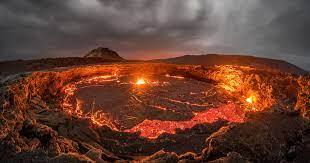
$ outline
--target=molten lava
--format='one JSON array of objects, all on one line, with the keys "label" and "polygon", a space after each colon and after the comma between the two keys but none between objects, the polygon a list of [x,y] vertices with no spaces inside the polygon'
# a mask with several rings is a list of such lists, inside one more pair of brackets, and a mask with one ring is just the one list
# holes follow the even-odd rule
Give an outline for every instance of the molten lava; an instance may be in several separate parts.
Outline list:
[{"label": "molten lava", "polygon": [[184,77],[182,76],[172,76],[168,74],[167,74],[164,76],[169,77],[179,79],[184,79]]},{"label": "molten lava", "polygon": [[138,85],[143,85],[147,83],[145,81],[142,77],[140,80],[139,78],[135,84]]},{"label": "molten lava", "polygon": [[257,100],[256,96],[252,95],[245,100],[248,104],[248,109],[247,107],[248,111],[259,111],[255,106],[255,102],[256,104]]},{"label": "molten lava", "polygon": [[246,101],[247,102],[252,104],[256,102],[256,100],[255,96],[251,96],[247,98]]},{"label": "molten lava", "polygon": [[127,132],[141,132],[140,136],[152,139],[156,138],[163,133],[175,134],[176,129],[180,129],[182,130],[186,129],[191,128],[198,124],[209,123],[213,123],[221,119],[226,120],[230,122],[233,122],[240,123],[244,121],[244,115],[242,110],[235,105],[235,104],[232,103],[227,105],[217,108],[208,109],[208,110],[196,113],[194,113],[195,115],[193,118],[187,121],[168,121],[154,120],[150,120],[146,119],[141,123],[130,129],[124,131]]},{"label": "molten lava", "polygon": [[[80,81],[67,85],[64,90],[65,95],[63,106],[68,113],[79,118],[86,118],[90,120],[98,126],[107,125],[114,130],[118,130],[118,127],[115,128],[114,121],[108,118],[108,115],[101,110],[91,111],[86,111],[82,109],[80,101],[76,99],[75,103],[71,100],[78,89],[91,85],[104,85],[108,82],[114,82],[119,84],[113,86],[128,85],[128,91],[133,90],[129,94],[132,99],[137,101],[138,105],[148,106],[163,111],[167,111],[177,112],[179,111],[173,108],[177,106],[187,107],[190,109],[197,108],[195,109],[201,108],[201,110],[192,112],[194,116],[188,120],[175,121],[169,120],[156,120],[144,119],[141,123],[123,131],[127,132],[140,132],[140,136],[152,139],[156,138],[163,133],[174,134],[178,128],[182,130],[191,128],[198,124],[213,123],[222,119],[231,122],[240,123],[244,122],[244,105],[239,106],[232,102],[220,105],[214,108],[210,108],[210,104],[206,103],[195,103],[193,98],[191,102],[181,99],[183,100],[177,99],[181,97],[184,98],[184,96],[177,96],[172,98],[165,95],[158,97],[161,101],[160,105],[154,103],[154,99],[149,103],[144,101],[151,95],[149,91],[153,91],[159,89],[160,87],[171,86],[171,80],[176,81],[173,79],[167,79],[153,81],[142,78],[138,78],[134,83],[127,80],[125,81],[121,76],[115,75],[105,75],[103,76],[99,76],[83,79]],[[252,92],[251,95],[243,102],[248,109],[252,111],[256,111],[254,106],[257,100]],[[237,81],[233,81],[230,75],[230,83],[220,83],[220,86],[225,86],[226,90],[234,90],[229,93],[238,93],[233,91],[235,91],[239,85]],[[148,84],[151,89],[144,92],[143,95],[149,95],[147,96],[142,96],[141,94],[137,94],[136,89],[131,89],[132,84],[139,86]],[[178,76],[164,75],[168,78],[185,79],[179,82],[183,84],[187,82],[184,77]],[[197,96],[197,92],[190,92],[190,95]],[[244,96],[238,95],[236,96],[244,98]],[[182,88],[184,92],[187,87]],[[165,92],[164,90],[158,92],[161,93]],[[167,106],[163,105],[167,102]],[[143,97],[140,100],[139,96]],[[190,91],[194,90],[192,87]],[[215,94],[212,94],[213,97]]]}]

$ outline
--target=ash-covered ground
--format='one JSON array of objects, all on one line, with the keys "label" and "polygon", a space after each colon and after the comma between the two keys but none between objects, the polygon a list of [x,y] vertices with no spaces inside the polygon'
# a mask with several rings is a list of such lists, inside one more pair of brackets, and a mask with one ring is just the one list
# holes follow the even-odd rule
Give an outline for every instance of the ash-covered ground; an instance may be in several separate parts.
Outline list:
[{"label": "ash-covered ground", "polygon": [[306,162],[310,159],[310,127],[309,123],[310,91],[310,76],[305,75],[300,76],[248,67],[236,66],[197,66],[147,63],[141,64],[127,64],[81,66],[73,68],[51,70],[10,76],[2,80],[1,84],[0,149],[0,159],[5,161],[44,162],[75,162],[79,161],[94,162],[136,161],[145,162],[279,162],[283,161]]}]

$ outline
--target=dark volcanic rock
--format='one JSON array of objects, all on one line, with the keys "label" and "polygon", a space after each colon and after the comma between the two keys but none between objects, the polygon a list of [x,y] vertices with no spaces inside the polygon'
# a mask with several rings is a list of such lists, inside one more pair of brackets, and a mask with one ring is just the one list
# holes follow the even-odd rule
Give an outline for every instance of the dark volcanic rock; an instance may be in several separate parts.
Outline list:
[{"label": "dark volcanic rock", "polygon": [[95,49],[94,49],[89,52],[89,53],[84,56],[85,57],[87,58],[92,57],[99,58],[110,59],[121,60],[125,60],[121,57],[120,57],[118,53],[114,51],[107,48],[100,47]]},{"label": "dark volcanic rock", "polygon": [[94,161],[86,157],[87,156],[80,155],[77,153],[62,153],[62,154],[49,160],[49,162],[53,163],[66,162],[78,162],[89,163],[87,162],[91,163],[94,162]]},{"label": "dark volcanic rock", "polygon": [[179,64],[193,64],[209,66],[220,65],[229,65],[248,66],[260,69],[271,70],[282,72],[286,72],[300,75],[301,74],[305,74],[310,73],[292,64],[285,61],[273,59],[264,58],[242,55],[235,55],[212,54],[208,54],[204,55],[186,55],[178,57],[165,59],[152,60],[156,62],[161,62]]},{"label": "dark volcanic rock", "polygon": [[99,64],[118,61],[126,62],[126,60],[120,60],[102,58],[94,57],[86,57],[88,58],[82,57],[68,57],[64,58],[49,58],[34,60],[26,60],[8,61],[0,62],[0,79],[4,78],[8,75],[14,74],[31,71],[36,71],[50,69],[62,67],[78,66],[94,64]]},{"label": "dark volcanic rock", "polygon": [[172,162],[170,163],[174,162],[177,162],[178,160],[178,156],[173,152],[166,152],[162,150],[160,151],[159,151],[152,155],[140,161],[143,162]]},{"label": "dark volcanic rock", "polygon": [[289,161],[303,157],[303,152],[299,152],[297,156],[296,151],[295,153],[296,146],[301,146],[303,141],[303,137],[301,133],[303,132],[304,126],[307,122],[298,116],[292,117],[276,112],[270,113],[264,112],[266,113],[253,113],[247,117],[249,119],[245,123],[237,125],[231,125],[223,127],[219,130],[211,135],[206,141],[207,147],[203,152],[203,159],[206,161],[213,160],[216,158],[227,156],[231,152],[235,152],[242,154],[242,158],[256,162],[278,162],[285,159]]},{"label": "dark volcanic rock", "polygon": [[226,155],[228,156],[222,157],[221,158],[211,161],[208,162],[210,163],[250,163],[250,162],[244,159],[239,153],[235,152],[230,152]]}]

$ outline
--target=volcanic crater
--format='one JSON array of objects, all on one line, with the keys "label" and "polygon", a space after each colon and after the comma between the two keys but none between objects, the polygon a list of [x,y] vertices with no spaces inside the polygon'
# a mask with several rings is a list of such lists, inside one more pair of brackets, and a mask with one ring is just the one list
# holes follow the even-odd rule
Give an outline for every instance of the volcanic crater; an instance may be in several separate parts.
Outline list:
[{"label": "volcanic crater", "polygon": [[[65,105],[73,107],[70,111],[78,113],[81,117],[89,115],[95,115],[96,122],[100,122],[101,118],[110,122],[110,127],[120,131],[131,132],[141,132],[141,136],[149,138],[155,138],[164,133],[174,133],[177,128],[181,129],[190,128],[199,123],[212,123],[219,119],[223,119],[235,122],[242,122],[242,116],[241,109],[238,110],[232,102],[234,99],[222,93],[220,89],[213,84],[179,76],[174,76],[167,74],[145,74],[140,74],[120,75],[116,74],[112,75],[98,76],[79,81],[74,85],[75,89],[69,89],[75,92],[67,92],[68,95],[65,101]],[[213,108],[218,108],[226,104],[228,109],[221,108],[219,109],[210,109]],[[220,115],[215,113],[220,111]]]},{"label": "volcanic crater", "polygon": [[[28,157],[35,155],[43,160],[48,159],[60,159],[60,157],[84,157],[79,159],[98,161],[137,160],[146,162],[158,159],[175,162],[182,160],[205,161],[227,158],[256,161],[262,160],[261,156],[265,156],[264,161],[274,161],[288,158],[288,152],[293,145],[298,151],[303,145],[299,135],[307,135],[306,120],[309,116],[309,76],[295,76],[290,74],[275,72],[268,72],[255,68],[239,66],[195,66],[166,64],[143,63],[139,64],[119,64],[77,67],[38,72],[13,76],[3,81],[1,85],[4,96],[2,97],[1,102],[4,111],[1,117],[1,131],[0,138],[6,140],[1,143],[1,148],[8,149],[7,155],[1,157],[9,157],[14,153],[15,159],[28,158],[21,152],[28,152]],[[259,139],[260,144],[251,144],[252,139]],[[278,130],[284,132],[285,137],[275,134]],[[10,138],[16,139],[18,143],[12,143]]]}]

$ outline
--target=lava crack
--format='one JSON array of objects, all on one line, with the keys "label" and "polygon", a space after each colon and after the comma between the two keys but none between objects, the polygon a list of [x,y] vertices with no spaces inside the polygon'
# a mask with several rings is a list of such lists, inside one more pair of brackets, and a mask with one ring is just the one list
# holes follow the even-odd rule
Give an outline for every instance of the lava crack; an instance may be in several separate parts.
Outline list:
[{"label": "lava crack", "polygon": [[239,123],[244,122],[244,115],[242,110],[234,105],[236,104],[231,103],[221,107],[209,109],[202,112],[193,113],[196,115],[190,120],[186,121],[171,121],[151,120],[147,119],[145,120],[141,123],[130,129],[124,131],[127,132],[140,132],[140,136],[145,137],[152,139],[156,138],[160,135],[164,133],[175,134],[176,129],[180,129],[182,130],[186,129],[191,128],[198,124],[209,123],[213,123],[221,119],[223,120],[227,120],[227,121]]}]

